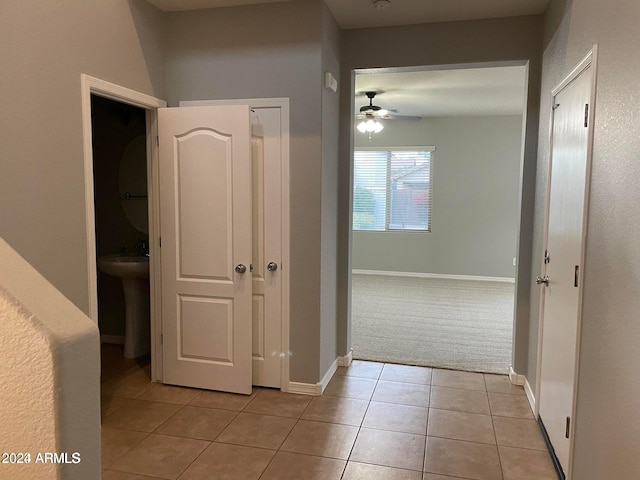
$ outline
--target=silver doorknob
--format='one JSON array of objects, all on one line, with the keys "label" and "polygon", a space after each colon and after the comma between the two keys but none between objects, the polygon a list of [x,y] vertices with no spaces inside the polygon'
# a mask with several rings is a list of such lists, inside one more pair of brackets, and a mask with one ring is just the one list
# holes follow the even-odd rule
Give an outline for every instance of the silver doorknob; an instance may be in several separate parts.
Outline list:
[{"label": "silver doorknob", "polygon": [[235,268],[235,271],[238,273],[242,274],[246,272],[247,268],[246,266],[242,264],[238,264]]},{"label": "silver doorknob", "polygon": [[279,268],[278,267],[277,263],[273,262],[269,262],[267,266],[267,270],[271,272],[275,271]]},{"label": "silver doorknob", "polygon": [[544,277],[537,276],[536,279],[536,284],[540,285],[541,284],[545,284],[547,287],[549,284],[549,278],[546,274]]}]

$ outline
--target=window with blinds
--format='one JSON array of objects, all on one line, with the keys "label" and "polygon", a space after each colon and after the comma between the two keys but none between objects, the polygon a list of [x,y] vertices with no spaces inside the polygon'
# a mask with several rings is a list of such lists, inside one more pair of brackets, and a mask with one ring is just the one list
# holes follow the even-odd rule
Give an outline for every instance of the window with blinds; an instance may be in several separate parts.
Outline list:
[{"label": "window with blinds", "polygon": [[353,229],[369,231],[431,231],[432,165],[434,147],[416,147],[400,148],[387,148],[357,149],[354,153],[354,187],[353,210]]}]

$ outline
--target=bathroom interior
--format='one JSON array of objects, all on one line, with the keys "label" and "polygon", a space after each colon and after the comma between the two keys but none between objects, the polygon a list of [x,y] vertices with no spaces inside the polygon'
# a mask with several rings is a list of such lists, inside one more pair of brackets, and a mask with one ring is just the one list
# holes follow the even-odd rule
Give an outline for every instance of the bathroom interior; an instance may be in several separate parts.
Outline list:
[{"label": "bathroom interior", "polygon": [[101,383],[105,382],[135,367],[144,366],[150,364],[149,272],[147,163],[146,150],[146,113],[143,109],[92,94],[91,100],[92,122],[96,249],[98,297],[98,321],[101,339]]}]

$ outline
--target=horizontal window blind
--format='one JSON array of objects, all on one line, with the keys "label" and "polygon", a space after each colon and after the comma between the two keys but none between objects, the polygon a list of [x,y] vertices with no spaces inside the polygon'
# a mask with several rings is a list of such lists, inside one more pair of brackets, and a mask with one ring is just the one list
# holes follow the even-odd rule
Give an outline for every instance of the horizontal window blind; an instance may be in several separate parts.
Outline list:
[{"label": "horizontal window blind", "polygon": [[354,154],[353,230],[390,231],[398,230],[411,231],[431,231],[432,158],[435,147],[409,147],[411,148],[357,149]]}]

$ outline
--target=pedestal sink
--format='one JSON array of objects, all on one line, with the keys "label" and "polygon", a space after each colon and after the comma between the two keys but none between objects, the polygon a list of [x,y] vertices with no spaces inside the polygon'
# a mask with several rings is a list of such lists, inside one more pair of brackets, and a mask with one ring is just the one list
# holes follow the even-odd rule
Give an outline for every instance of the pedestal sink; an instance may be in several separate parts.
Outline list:
[{"label": "pedestal sink", "polygon": [[141,256],[107,255],[98,258],[97,263],[100,270],[109,275],[121,278],[125,302],[125,334],[124,357],[129,358],[136,358],[148,354],[150,349],[150,321],[149,304],[150,300],[149,289],[149,257]]}]

